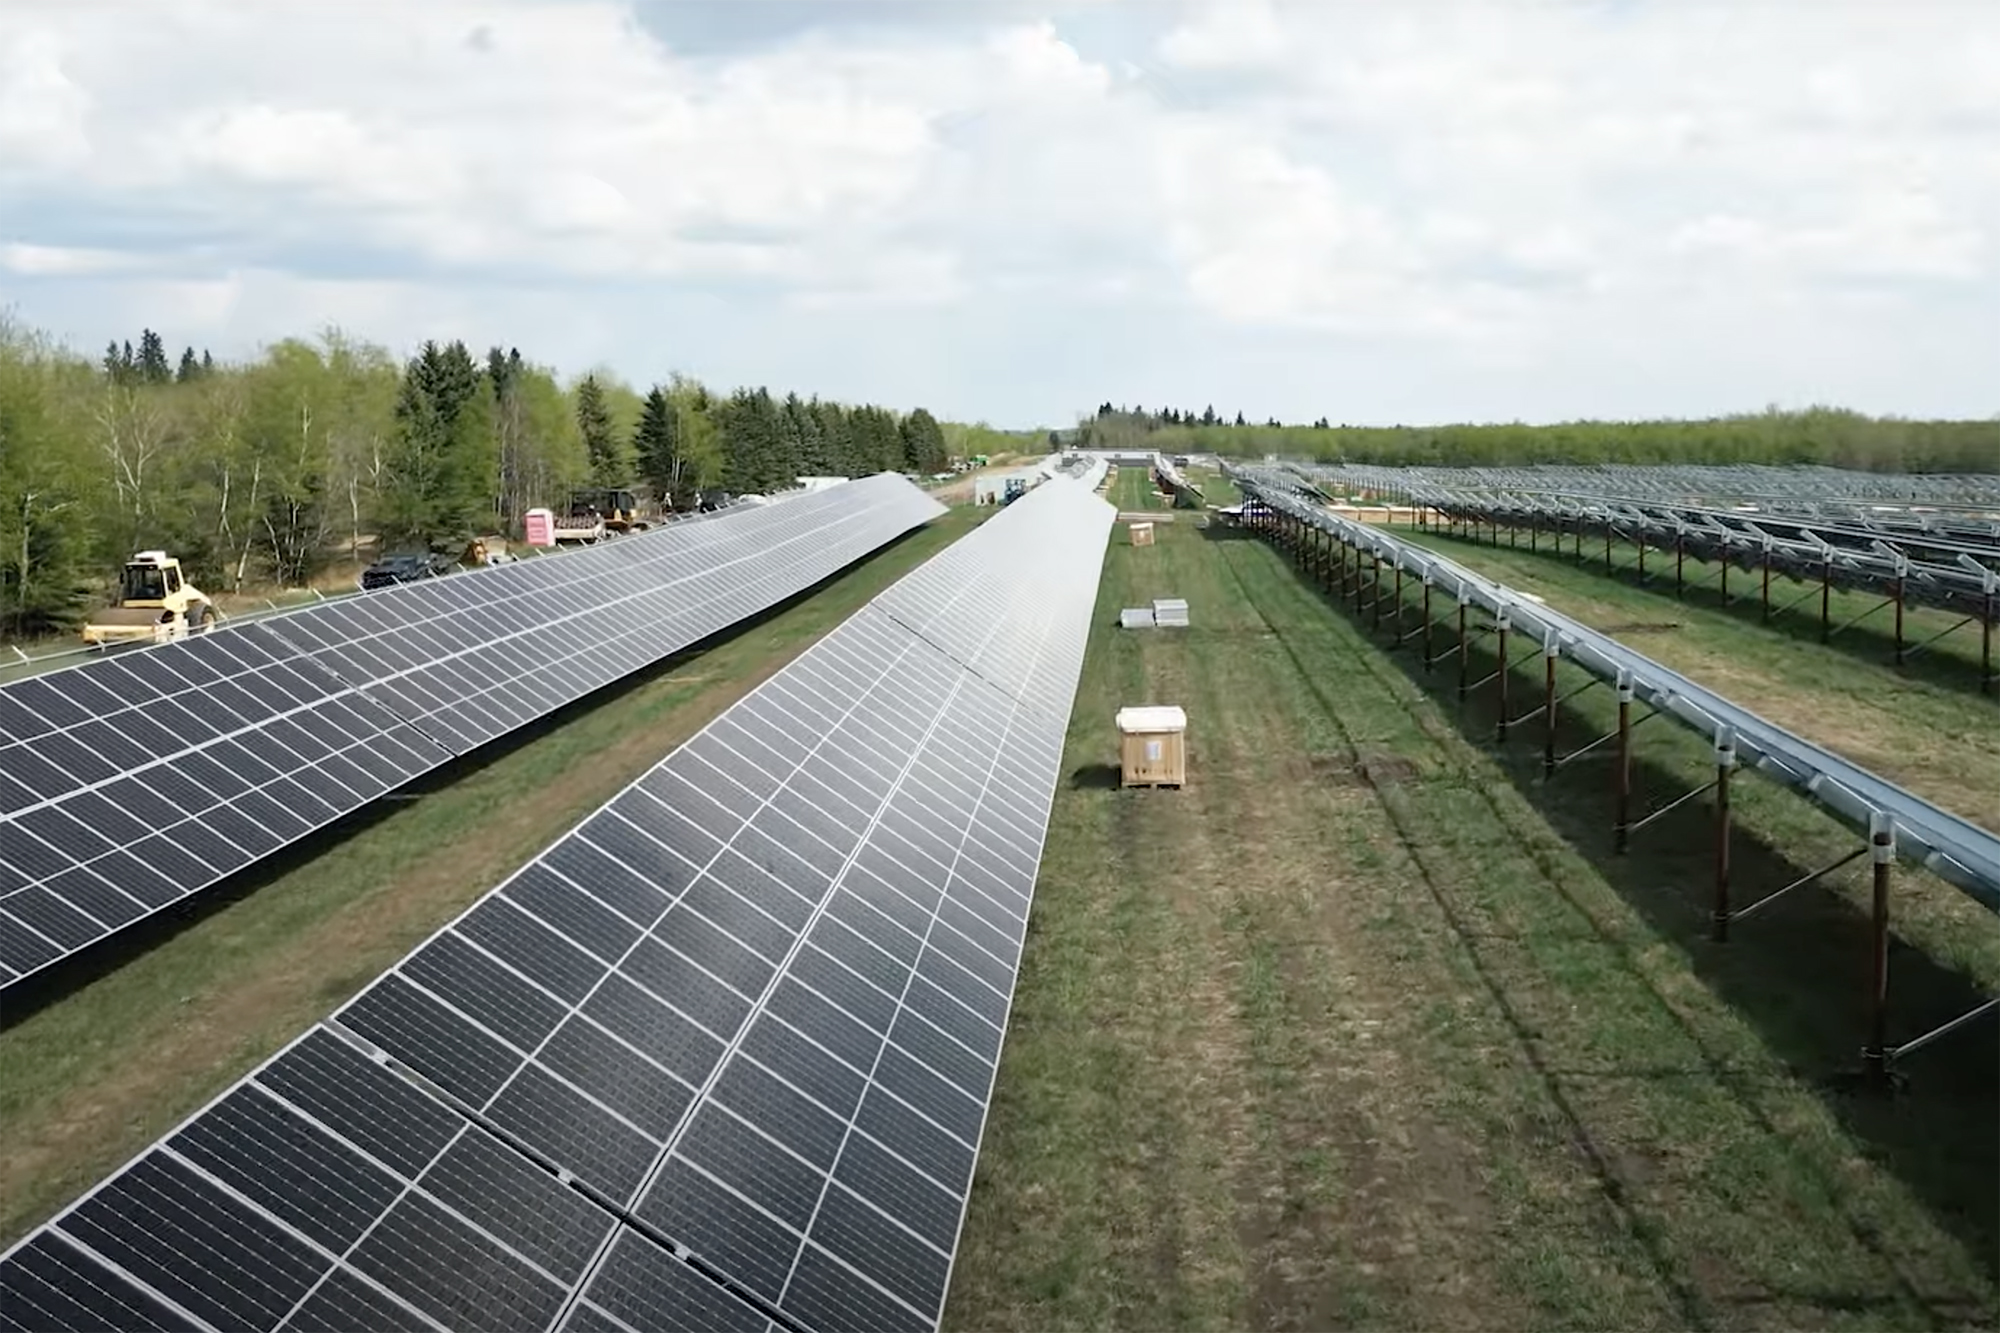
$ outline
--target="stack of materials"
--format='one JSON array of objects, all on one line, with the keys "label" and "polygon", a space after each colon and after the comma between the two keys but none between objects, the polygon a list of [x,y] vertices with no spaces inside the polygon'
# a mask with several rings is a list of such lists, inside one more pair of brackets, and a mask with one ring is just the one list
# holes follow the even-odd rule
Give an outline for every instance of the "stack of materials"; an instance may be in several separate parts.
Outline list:
[{"label": "stack of materials", "polygon": [[1130,523],[1128,529],[1130,536],[1130,544],[1134,546],[1145,546],[1152,545],[1154,541],[1154,530],[1152,521]]},{"label": "stack of materials", "polygon": [[1121,609],[1120,623],[1122,628],[1129,629],[1155,627],[1155,617],[1152,608],[1141,607]]},{"label": "stack of materials", "polygon": [[1189,627],[1188,603],[1183,599],[1164,599],[1155,599],[1152,608],[1152,620],[1155,625],[1161,627]]}]

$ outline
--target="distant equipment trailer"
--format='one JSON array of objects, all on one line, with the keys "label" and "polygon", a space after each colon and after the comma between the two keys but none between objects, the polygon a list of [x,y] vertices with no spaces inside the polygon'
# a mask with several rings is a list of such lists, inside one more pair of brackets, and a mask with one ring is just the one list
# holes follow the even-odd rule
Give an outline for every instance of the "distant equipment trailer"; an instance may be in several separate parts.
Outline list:
[{"label": "distant equipment trailer", "polygon": [[652,517],[635,491],[616,488],[592,488],[573,492],[568,512],[554,518],[553,536],[556,543],[593,543],[606,537],[631,532],[648,530],[652,525]]},{"label": "distant equipment trailer", "polygon": [[95,645],[171,641],[208,630],[217,618],[208,596],[185,580],[180,561],[161,550],[139,552],[124,566],[117,603],[94,614],[81,632],[85,642]]}]

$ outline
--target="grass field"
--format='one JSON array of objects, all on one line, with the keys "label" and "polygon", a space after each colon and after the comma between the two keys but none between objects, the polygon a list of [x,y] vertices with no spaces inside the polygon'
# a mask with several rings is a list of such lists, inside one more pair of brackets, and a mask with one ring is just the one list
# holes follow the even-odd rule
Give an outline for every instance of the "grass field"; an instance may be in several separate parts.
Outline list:
[{"label": "grass field", "polygon": [[[1934,1048],[1905,1099],[1882,1102],[1833,1090],[1861,1044],[1862,935],[1848,897],[1804,890],[1720,947],[1703,940],[1708,825],[1698,802],[1667,818],[1628,859],[1612,857],[1602,768],[1540,782],[1531,740],[1496,754],[1489,713],[1440,702],[1257,539],[1185,523],[1162,525],[1154,548],[1112,544],[946,1323],[954,1329],[1161,1328],[1989,1328],[1996,1317],[1996,1117],[1990,1038]],[[1948,891],[1936,917],[1911,908],[1895,957],[1899,1026],[1950,1015],[2000,973],[1985,936],[1960,938]],[[1737,882],[1743,895],[1786,882],[1845,837],[1796,799],[1746,780],[1738,803]],[[1145,702],[1189,709],[1190,784],[1183,792],[1118,791],[1113,710]],[[1640,782],[1658,801],[1700,773],[1700,743],[1651,727]],[[1194,627],[1184,632],[1120,632],[1115,609],[1169,594],[1189,599]]]},{"label": "grass field", "polygon": [[972,527],[982,514],[963,507],[753,624],[566,710],[501,747],[421,781],[415,801],[384,803],[299,847],[255,882],[228,884],[197,898],[172,920],[139,926],[24,997],[10,996],[0,1036],[0,1246],[37,1224],[371,980],[415,945],[895,579]]}]

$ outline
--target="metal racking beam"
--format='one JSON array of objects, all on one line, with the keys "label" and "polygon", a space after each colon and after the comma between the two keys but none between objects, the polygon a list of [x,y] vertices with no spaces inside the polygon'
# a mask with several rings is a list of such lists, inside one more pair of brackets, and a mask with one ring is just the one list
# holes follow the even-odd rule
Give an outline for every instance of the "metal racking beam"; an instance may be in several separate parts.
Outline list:
[{"label": "metal racking beam", "polygon": [[[1295,554],[1330,539],[1339,545],[1340,585],[1322,581],[1345,602],[1350,552],[1355,593],[1363,589],[1363,559],[1378,573],[1384,563],[1420,576],[1427,620],[1434,587],[1457,599],[1458,698],[1492,682],[1500,699],[1499,741],[1506,742],[1510,727],[1542,717],[1545,777],[1604,743],[1617,742],[1615,850],[1625,853],[1633,835],[1669,810],[1713,792],[1715,863],[1711,935],[1726,943],[1730,924],[1865,854],[1875,863],[1869,1038],[1863,1050],[1863,1069],[1878,1083],[1890,1079],[1892,1062],[2000,1006],[1999,998],[1896,1047],[1887,1045],[1887,944],[1890,871],[1899,854],[1952,884],[1988,910],[2000,915],[2000,837],[1755,714],[1581,622],[1375,527],[1339,517],[1286,472],[1230,466],[1225,470],[1245,496],[1244,523]],[[1820,805],[1867,840],[1863,848],[1746,906],[1735,906],[1730,894],[1731,780],[1740,769],[1763,773]],[[1632,735],[1637,726],[1655,716],[1670,717],[1713,742],[1714,778],[1635,821],[1631,816]],[[1555,753],[1555,726],[1564,697],[1556,691],[1555,664],[1564,658],[1619,694],[1618,729],[1565,756]],[[1505,686],[1517,664],[1509,661],[1509,634],[1528,636],[1546,662],[1543,707],[1521,716],[1511,715]],[[1468,682],[1468,644],[1481,631],[1495,634],[1499,667],[1478,682]],[[1468,612],[1475,607],[1493,616],[1490,626],[1471,626]],[[1652,710],[1635,722],[1631,706],[1643,702]],[[1424,669],[1435,665],[1425,633]],[[1355,613],[1367,604],[1356,594]]]}]

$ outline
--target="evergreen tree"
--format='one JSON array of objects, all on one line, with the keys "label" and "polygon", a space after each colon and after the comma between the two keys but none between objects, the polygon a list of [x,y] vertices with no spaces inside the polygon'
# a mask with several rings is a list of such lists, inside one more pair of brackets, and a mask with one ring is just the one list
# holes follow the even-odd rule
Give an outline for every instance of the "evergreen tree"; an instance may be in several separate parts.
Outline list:
[{"label": "evergreen tree", "polygon": [[483,451],[485,424],[475,405],[481,397],[483,375],[462,342],[454,341],[444,348],[429,340],[407,364],[394,410],[395,432],[386,458],[381,525],[389,540],[438,546],[455,544],[471,534],[487,505]]},{"label": "evergreen tree", "polygon": [[214,362],[208,350],[204,349],[201,359],[201,371],[203,376],[207,376],[213,373],[214,367]]},{"label": "evergreen tree", "polygon": [[713,414],[725,459],[724,486],[737,494],[753,494],[788,488],[794,484],[797,471],[784,445],[778,408],[767,389],[740,388],[716,406]]},{"label": "evergreen tree", "polygon": [[[942,427],[926,409],[918,407],[903,419],[899,429],[906,469],[922,475],[941,471],[948,461],[946,443]],[[1052,447],[1056,436],[1051,432]]]},{"label": "evergreen tree", "polygon": [[642,477],[658,495],[678,509],[682,490],[679,484],[678,424],[677,415],[662,386],[655,383],[644,397],[640,417],[634,431],[633,450]]},{"label": "evergreen tree", "polygon": [[121,383],[125,382],[126,366],[126,359],[122,358],[117,340],[109,341],[102,363],[102,368],[107,379],[114,383]]},{"label": "evergreen tree", "polygon": [[1243,413],[1239,410],[1236,414],[1234,420],[1235,427],[1244,427],[1246,423]]},{"label": "evergreen tree", "polygon": [[577,388],[575,398],[575,412],[578,431],[589,459],[593,484],[604,487],[624,487],[632,480],[632,459],[616,435],[602,386],[594,375],[587,375]]},{"label": "evergreen tree", "polygon": [[181,356],[175,376],[176,383],[186,383],[198,377],[202,371],[191,347],[185,347]]},{"label": "evergreen tree", "polygon": [[157,332],[147,328],[142,331],[138,361],[138,369],[141,380],[148,384],[164,384],[172,379],[172,369],[166,355],[162,338]]},{"label": "evergreen tree", "polygon": [[130,341],[126,340],[122,345],[119,362],[120,383],[133,383],[137,374],[137,366]]},{"label": "evergreen tree", "polygon": [[779,411],[781,432],[789,453],[796,461],[798,474],[817,476],[835,475],[817,413],[794,392],[787,395]]},{"label": "evergreen tree", "polygon": [[1212,404],[1204,408],[1201,418],[1201,423],[1204,427],[1217,425],[1218,419]]}]

